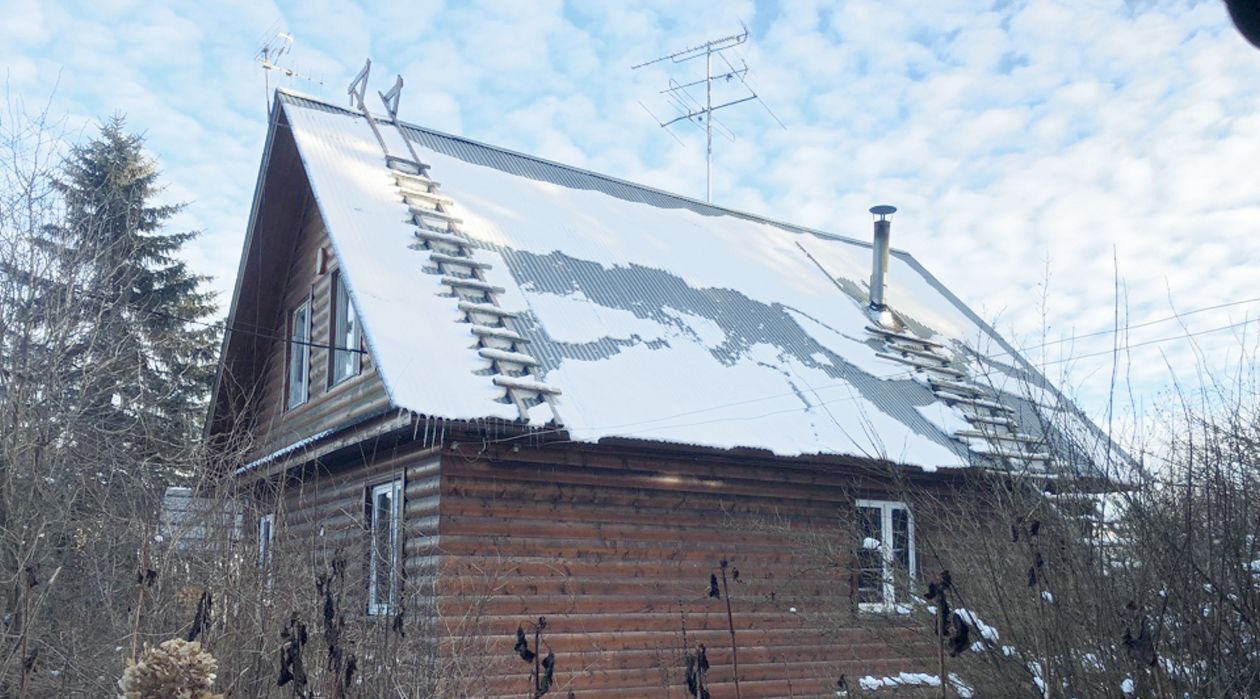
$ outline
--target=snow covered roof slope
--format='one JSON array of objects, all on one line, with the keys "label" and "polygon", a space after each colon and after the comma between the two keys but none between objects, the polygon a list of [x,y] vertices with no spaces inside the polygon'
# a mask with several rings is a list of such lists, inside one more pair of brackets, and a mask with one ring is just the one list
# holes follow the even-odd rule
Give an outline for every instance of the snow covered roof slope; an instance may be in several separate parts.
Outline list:
[{"label": "snow covered roof slope", "polygon": [[[420,186],[425,178],[398,176],[364,116],[290,93],[279,93],[282,107],[386,388],[396,406],[429,416],[470,420],[497,418],[539,426],[560,424],[573,440],[591,442],[617,437],[724,448],[762,448],[781,455],[838,454],[883,458],[928,468],[971,465],[985,456],[1019,453],[1034,468],[1048,443],[1071,436],[1047,427],[1047,408],[1072,416],[1074,426],[1091,435],[1097,431],[989,328],[906,253],[892,252],[889,299],[904,327],[895,335],[872,332],[865,301],[871,254],[869,243],[775,222],[422,128],[377,122],[389,155],[410,159],[407,138],[441,192],[405,201],[401,186]],[[478,264],[471,275],[455,275],[451,258],[466,255]],[[413,210],[431,200],[437,212],[416,224]]]}]

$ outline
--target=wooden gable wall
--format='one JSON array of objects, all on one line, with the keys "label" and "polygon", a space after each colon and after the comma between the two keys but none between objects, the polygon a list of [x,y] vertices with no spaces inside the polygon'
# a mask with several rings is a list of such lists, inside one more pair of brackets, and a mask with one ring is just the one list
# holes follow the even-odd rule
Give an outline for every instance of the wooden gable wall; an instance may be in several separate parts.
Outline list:
[{"label": "wooden gable wall", "polygon": [[[223,348],[220,370],[206,432],[211,443],[242,433],[252,441],[244,460],[252,461],[322,432],[352,424],[362,417],[380,413],[389,408],[389,399],[369,353],[364,353],[361,374],[329,387],[329,350],[318,346],[311,347],[309,373],[310,394],[306,403],[289,410],[286,405],[288,315],[304,298],[312,301],[312,344],[329,346],[333,277],[339,266],[283,111],[277,110],[260,176],[253,215],[239,272],[229,329]],[[327,255],[327,263],[321,270],[320,255]]]},{"label": "wooden gable wall", "polygon": [[254,428],[257,455],[265,455],[325,430],[347,425],[362,417],[377,414],[389,407],[389,399],[369,353],[362,353],[361,373],[329,387],[330,356],[333,284],[339,267],[315,201],[309,197],[299,220],[291,256],[281,270],[285,279],[270,332],[277,338],[287,338],[288,318],[291,311],[307,300],[311,303],[311,338],[310,365],[308,370],[309,396],[305,403],[291,409],[286,407],[289,343],[279,339],[268,344],[257,389]]}]

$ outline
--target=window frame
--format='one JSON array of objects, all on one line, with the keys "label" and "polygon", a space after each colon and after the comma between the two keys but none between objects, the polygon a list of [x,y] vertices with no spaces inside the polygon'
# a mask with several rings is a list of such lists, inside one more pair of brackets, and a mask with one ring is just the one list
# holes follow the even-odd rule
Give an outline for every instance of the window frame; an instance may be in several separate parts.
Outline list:
[{"label": "window frame", "polygon": [[[909,613],[908,599],[898,600],[897,564],[894,545],[893,511],[902,510],[906,515],[906,545],[908,566],[906,583],[917,579],[917,555],[915,541],[915,518],[908,504],[902,501],[871,499],[856,499],[855,504],[855,514],[861,523],[861,509],[879,510],[880,516],[880,546],[882,569],[881,581],[882,591],[882,602],[862,602],[860,598],[860,559],[858,563],[858,609],[864,612]],[[858,531],[863,540],[858,542],[860,551],[864,545],[864,532]]]},{"label": "window frame", "polygon": [[[287,316],[286,352],[285,407],[286,411],[295,409],[307,403],[310,397],[310,378],[312,323],[312,304],[309,294],[302,302],[290,310]],[[301,329],[303,333],[299,338],[296,333],[299,329],[297,317],[300,312],[305,315]],[[295,394],[294,379],[300,376],[301,380],[300,387],[300,395]],[[296,372],[296,365],[300,362],[301,368],[300,374]]]},{"label": "window frame", "polygon": [[[366,521],[369,542],[367,586],[367,612],[369,616],[387,615],[393,611],[398,600],[402,577],[400,567],[402,560],[403,478],[399,477],[367,488]],[[378,495],[386,493],[391,494],[391,508],[388,534],[390,562],[388,588],[388,599],[382,600],[378,598],[378,582],[381,548],[377,543],[379,509],[376,505]]]},{"label": "window frame", "polygon": [[[330,306],[328,365],[328,387],[330,388],[346,381],[362,373],[362,353],[359,351],[362,345],[362,322],[357,313],[340,269],[333,271],[332,276]],[[352,317],[354,321],[351,331],[353,336],[350,342],[343,344],[343,334],[340,325],[345,317]],[[340,361],[346,355],[350,355],[353,361],[353,369],[344,375],[339,375]],[[338,301],[344,295],[346,312],[338,313]],[[343,346],[347,349],[337,349]]]},{"label": "window frame", "polygon": [[258,555],[258,567],[265,580],[266,587],[270,589],[272,578],[273,548],[275,529],[275,513],[265,513],[259,516],[257,533]]}]

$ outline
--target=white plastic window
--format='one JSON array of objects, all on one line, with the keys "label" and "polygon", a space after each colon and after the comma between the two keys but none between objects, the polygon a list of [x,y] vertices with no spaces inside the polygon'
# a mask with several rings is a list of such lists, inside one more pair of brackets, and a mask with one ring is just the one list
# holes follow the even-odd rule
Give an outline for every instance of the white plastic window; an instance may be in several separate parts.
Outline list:
[{"label": "white plastic window", "polygon": [[310,304],[309,299],[291,312],[289,320],[288,385],[287,407],[291,409],[305,403],[309,395],[310,331]]},{"label": "white plastic window", "polygon": [[400,549],[402,481],[400,479],[371,487],[368,508],[370,543],[368,588],[368,613],[375,615],[382,615],[390,613],[397,601],[400,579]]},{"label": "white plastic window", "polygon": [[274,535],[275,514],[265,514],[259,517],[258,528],[258,562],[261,569],[265,570],[269,570],[271,566],[272,554],[272,543]]},{"label": "white plastic window", "polygon": [[859,608],[868,611],[897,611],[909,601],[909,581],[917,576],[913,516],[905,503],[892,501],[858,500],[856,506],[858,521],[857,533],[858,593]]},{"label": "white plastic window", "polygon": [[337,273],[333,290],[333,312],[334,324],[332,336],[332,362],[331,383],[336,384],[359,373],[361,353],[357,351],[360,346],[360,325],[342,275]]}]

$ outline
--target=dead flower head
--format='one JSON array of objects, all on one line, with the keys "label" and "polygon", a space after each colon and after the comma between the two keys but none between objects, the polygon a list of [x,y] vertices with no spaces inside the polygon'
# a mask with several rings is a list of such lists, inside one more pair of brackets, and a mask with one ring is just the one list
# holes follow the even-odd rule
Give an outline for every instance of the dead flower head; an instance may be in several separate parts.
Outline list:
[{"label": "dead flower head", "polygon": [[202,649],[200,643],[174,639],[166,641],[155,647],[146,647],[137,662],[129,662],[119,683],[122,693],[119,699],[223,699],[223,695],[211,691],[216,677],[217,663],[214,657]]}]

